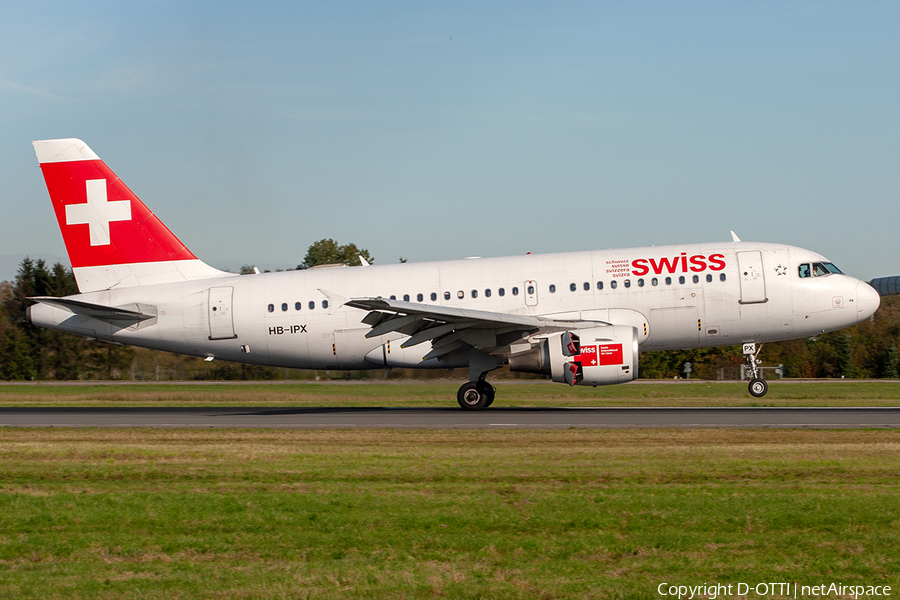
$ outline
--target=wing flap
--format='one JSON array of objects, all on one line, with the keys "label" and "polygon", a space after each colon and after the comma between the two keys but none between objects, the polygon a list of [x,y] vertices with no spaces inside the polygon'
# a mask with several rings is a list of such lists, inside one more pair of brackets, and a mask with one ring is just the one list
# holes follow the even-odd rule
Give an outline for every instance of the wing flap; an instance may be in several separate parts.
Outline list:
[{"label": "wing flap", "polygon": [[368,339],[395,332],[410,336],[401,346],[405,349],[431,340],[432,349],[425,358],[437,358],[467,345],[488,352],[507,353],[509,344],[535,334],[603,326],[610,323],[594,321],[553,319],[529,315],[520,315],[391,300],[379,298],[355,298],[346,302],[347,306],[370,311],[361,321],[373,328],[367,333]]},{"label": "wing flap", "polygon": [[472,327],[475,323],[464,322],[459,323],[450,323],[435,325],[419,331],[413,335],[400,346],[403,348],[412,347],[427,341],[439,338],[459,330]]}]

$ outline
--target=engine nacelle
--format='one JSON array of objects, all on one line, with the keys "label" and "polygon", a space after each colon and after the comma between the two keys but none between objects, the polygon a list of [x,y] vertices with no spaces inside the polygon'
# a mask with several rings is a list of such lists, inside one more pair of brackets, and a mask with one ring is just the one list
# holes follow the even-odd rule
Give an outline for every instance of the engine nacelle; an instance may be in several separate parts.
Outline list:
[{"label": "engine nacelle", "polygon": [[638,368],[638,333],[634,327],[622,325],[611,325],[553,334],[542,340],[530,350],[510,355],[509,360],[510,370],[548,375],[556,382],[594,386],[623,383],[636,379]]}]

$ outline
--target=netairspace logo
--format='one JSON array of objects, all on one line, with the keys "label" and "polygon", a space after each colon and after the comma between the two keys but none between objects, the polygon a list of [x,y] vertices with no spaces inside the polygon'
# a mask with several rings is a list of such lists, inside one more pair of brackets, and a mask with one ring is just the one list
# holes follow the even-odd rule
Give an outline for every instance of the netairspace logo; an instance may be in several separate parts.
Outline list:
[{"label": "netairspace logo", "polygon": [[857,599],[862,598],[891,596],[891,586],[867,585],[846,585],[842,583],[826,583],[815,585],[805,585],[794,582],[778,582],[718,584],[704,584],[695,586],[685,585],[676,585],[663,582],[656,588],[659,596],[688,600],[695,598],[704,598],[711,600],[721,597],[765,598],[772,596],[794,598],[836,597]]}]

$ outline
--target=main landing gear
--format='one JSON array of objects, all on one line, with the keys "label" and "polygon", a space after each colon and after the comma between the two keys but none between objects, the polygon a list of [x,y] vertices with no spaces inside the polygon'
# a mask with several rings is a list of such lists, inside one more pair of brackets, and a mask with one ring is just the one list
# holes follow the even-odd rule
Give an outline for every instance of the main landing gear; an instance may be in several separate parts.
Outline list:
[{"label": "main landing gear", "polygon": [[501,359],[497,357],[478,350],[473,350],[469,357],[469,381],[461,386],[458,391],[457,398],[460,407],[465,410],[478,410],[489,407],[493,403],[496,389],[485,380],[487,373],[501,366]]},{"label": "main landing gear", "polygon": [[749,393],[755,397],[762,397],[768,392],[768,386],[766,381],[759,376],[759,366],[762,362],[757,357],[762,347],[761,343],[758,349],[755,343],[743,344],[743,351],[748,369],[751,375],[751,379],[748,386]]},{"label": "main landing gear", "polygon": [[461,408],[465,410],[478,410],[489,407],[493,403],[495,395],[495,388],[482,378],[477,381],[470,381],[462,385],[459,389],[457,396],[458,402]]}]

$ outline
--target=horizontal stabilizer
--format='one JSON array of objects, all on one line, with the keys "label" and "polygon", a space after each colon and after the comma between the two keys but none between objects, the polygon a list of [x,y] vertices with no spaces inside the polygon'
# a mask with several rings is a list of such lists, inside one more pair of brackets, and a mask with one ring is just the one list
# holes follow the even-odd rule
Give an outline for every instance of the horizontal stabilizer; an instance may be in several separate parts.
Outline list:
[{"label": "horizontal stabilizer", "polygon": [[29,297],[30,300],[70,311],[75,314],[111,322],[138,322],[148,320],[157,317],[157,311],[155,306],[140,304],[132,304],[127,307],[113,307],[66,298],[50,297]]}]

